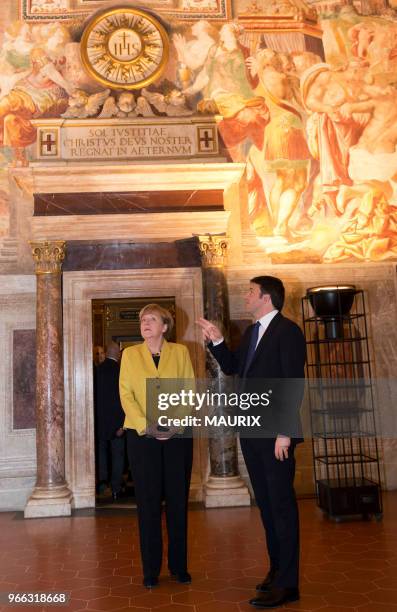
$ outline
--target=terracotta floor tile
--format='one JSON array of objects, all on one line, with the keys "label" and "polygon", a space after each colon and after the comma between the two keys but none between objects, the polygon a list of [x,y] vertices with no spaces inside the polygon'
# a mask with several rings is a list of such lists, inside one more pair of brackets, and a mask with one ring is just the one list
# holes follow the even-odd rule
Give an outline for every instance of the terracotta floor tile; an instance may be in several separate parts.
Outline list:
[{"label": "terracotta floor tile", "polygon": [[41,578],[49,580],[51,579],[58,580],[61,578],[72,578],[77,577],[77,570],[73,570],[55,569],[51,567],[45,566],[37,569],[41,574]]},{"label": "terracotta floor tile", "polygon": [[256,565],[255,567],[251,567],[243,570],[243,575],[247,577],[252,577],[254,580],[258,578],[263,579],[267,573],[268,569],[263,566],[264,565]]},{"label": "terracotta floor tile", "polygon": [[220,601],[225,601],[239,603],[251,599],[254,595],[252,589],[248,589],[232,587],[224,590],[217,591],[214,595],[215,600]]},{"label": "terracotta floor tile", "polygon": [[242,570],[257,567],[257,559],[251,559],[243,558],[235,557],[237,558],[230,559],[230,558],[222,562],[221,564],[223,568],[229,568],[240,569]]},{"label": "terracotta floor tile", "polygon": [[207,591],[202,591],[192,590],[181,593],[172,595],[172,603],[183,603],[192,604],[196,605],[214,600],[214,594]]},{"label": "terracotta floor tile", "polygon": [[115,567],[114,574],[114,575],[127,577],[133,577],[138,575],[142,575],[142,571],[141,567],[136,566],[132,566],[131,564],[122,567],[116,568]]},{"label": "terracotta floor tile", "polygon": [[[251,605],[250,605],[248,601],[243,601],[245,602],[240,602],[237,604],[239,611],[240,612],[254,612],[255,608]],[[255,596],[255,594],[251,597],[251,598]],[[281,608],[282,610],[284,609],[282,608]]]},{"label": "terracotta floor tile", "polygon": [[54,589],[65,590],[70,590],[87,587],[91,586],[92,582],[91,580],[77,577],[69,578],[61,578],[55,581]]},{"label": "terracotta floor tile", "polygon": [[328,593],[335,591],[336,589],[335,585],[331,584],[317,583],[305,583],[304,586],[301,586],[301,592],[312,595],[316,595],[320,597]]},{"label": "terracotta floor tile", "polygon": [[384,577],[384,573],[380,570],[371,568],[372,569],[353,569],[355,568],[344,571],[344,574],[348,579],[357,580],[376,581]]},{"label": "terracotta floor tile", "polygon": [[[355,607],[364,604],[368,603],[370,601],[369,597],[362,594],[356,593],[344,593],[336,590],[329,593],[324,594],[323,598],[327,604],[335,606]],[[376,612],[376,610],[373,611]]]},{"label": "terracotta floor tile", "polygon": [[393,589],[393,590],[397,589],[397,572],[394,577],[390,576],[385,577],[381,578],[376,578],[374,581],[374,585],[379,588],[386,589]]},{"label": "terracotta floor tile", "polygon": [[375,605],[373,602],[369,602],[371,603],[365,604],[356,609],[359,612],[397,612],[397,604],[393,604],[389,603],[388,604],[384,604],[377,602]]},{"label": "terracotta floor tile", "polygon": [[310,582],[314,582],[327,584],[328,583],[332,584],[346,580],[342,572],[330,571],[322,571],[320,570],[315,572],[310,572],[310,574],[305,574],[307,578]]},{"label": "terracotta floor tile", "polygon": [[124,585],[111,587],[110,594],[115,596],[130,597],[134,597],[142,594],[143,589],[142,585],[134,584],[129,584]]},{"label": "terracotta floor tile", "polygon": [[208,575],[208,578],[217,579],[225,579],[227,580],[239,577],[244,575],[242,570],[236,569],[222,569],[221,567],[218,569],[209,571],[207,575]]},{"label": "terracotta floor tile", "polygon": [[397,590],[387,589],[378,589],[367,594],[367,597],[373,602],[378,603],[393,604],[397,604]]},{"label": "terracotta floor tile", "polygon": [[103,568],[112,568],[123,567],[132,566],[132,560],[128,560],[123,558],[121,559],[118,558],[114,559],[107,559],[103,561],[99,561],[98,566],[98,567]]},{"label": "terracotta floor tile", "polygon": [[192,584],[205,579],[208,577],[208,573],[204,565],[201,569],[196,568],[198,569],[189,568],[189,571],[192,577]]},{"label": "terracotta floor tile", "polygon": [[[68,612],[77,612],[81,610],[84,610],[87,606],[87,601],[85,600],[79,600],[74,598],[70,598],[68,601],[67,606],[65,606],[64,610]],[[52,607],[48,607],[49,612],[54,612],[54,608]],[[58,610],[63,608],[57,608]],[[34,612],[33,610],[32,608],[32,612]]]},{"label": "terracotta floor tile", "polygon": [[92,580],[92,585],[107,586],[113,588],[121,586],[125,586],[131,584],[131,577],[111,575],[112,576],[103,577]]},{"label": "terracotta floor tile", "polygon": [[19,570],[14,568],[10,568],[12,569],[1,575],[1,581],[13,582],[21,580],[25,581],[34,580],[39,580],[41,576],[41,571],[33,571],[25,570],[27,571]]},{"label": "terracotta floor tile", "polygon": [[[353,607],[337,606],[330,606],[326,605],[326,606],[320,608],[320,612],[355,612],[359,609]],[[280,609],[285,610],[298,610],[302,608],[299,608],[300,602],[295,603],[297,604],[290,604]],[[378,612],[374,610],[373,610],[370,612]],[[361,612],[361,608],[359,608],[360,610]]]},{"label": "terracotta floor tile", "polygon": [[124,609],[129,607],[129,598],[117,597],[113,596],[113,597],[108,596],[103,598],[93,600],[89,602],[89,609],[94,610],[104,611],[109,610],[115,610]]},{"label": "terracotta floor tile", "polygon": [[84,587],[85,588],[73,589],[71,592],[71,596],[74,598],[88,600],[96,599],[102,597],[104,597],[110,594],[110,587],[105,587],[97,585],[96,586]]},{"label": "terracotta floor tile", "polygon": [[171,603],[171,604],[163,606],[156,608],[156,611],[161,612],[195,612],[195,607],[192,605]]},{"label": "terracotta floor tile", "polygon": [[[14,520],[15,513],[0,513],[0,532],[2,536],[0,555],[0,590],[59,590],[72,592],[71,604],[64,612],[120,610],[178,612],[255,612],[247,601],[255,595],[255,585],[263,579],[268,569],[263,532],[257,507],[207,510],[195,508],[190,514],[189,567],[193,577],[192,585],[181,585],[168,577],[164,565],[159,587],[151,592],[143,588],[136,513],[126,517],[115,514],[79,517],[78,513],[71,519],[42,519],[35,521]],[[301,600],[281,608],[287,610],[334,612],[397,612],[397,493],[386,493],[385,498],[385,515],[381,523],[357,521],[338,523],[326,520],[312,500],[300,500],[301,532]],[[28,606],[15,611],[39,612],[41,608]],[[51,605],[44,611],[55,612]]]},{"label": "terracotta floor tile", "polygon": [[[232,603],[228,602],[227,603],[223,602],[208,602],[206,603],[200,604],[196,606],[196,612],[239,612],[239,608],[237,604]],[[253,611],[252,605],[250,606],[251,612]]]},{"label": "terracotta floor tile", "polygon": [[372,591],[376,590],[376,586],[373,582],[357,579],[359,580],[348,580],[345,582],[338,582],[337,586],[337,590],[341,592],[352,593],[360,593],[367,594]]},{"label": "terracotta floor tile", "polygon": [[[340,572],[345,574],[351,570],[354,570],[354,566],[352,562],[343,561],[343,558],[338,561],[340,562],[332,561],[325,561],[318,564],[317,565],[318,570],[323,571]],[[304,571],[304,566],[303,569]]]},{"label": "terracotta floor tile", "polygon": [[5,592],[14,592],[16,589],[17,583],[15,582],[0,582],[0,592],[4,593]]},{"label": "terracotta floor tile", "polygon": [[[101,552],[100,557],[101,562],[108,560],[113,559],[119,558],[122,555],[117,555],[117,553],[115,552]],[[83,561],[89,560],[94,561],[98,561],[98,551],[94,551],[90,552],[84,552],[82,558]],[[120,553],[123,554],[127,554],[125,553]]]},{"label": "terracotta floor tile", "polygon": [[95,561],[91,560],[86,560],[78,559],[80,560],[72,561],[66,561],[63,565],[63,569],[67,570],[82,571],[97,567],[98,565],[98,560]]},{"label": "terracotta floor tile", "polygon": [[[217,580],[214,578],[205,578],[202,580],[194,580],[194,589],[197,591],[207,591],[210,593],[215,593],[216,591],[220,591],[230,585],[228,580]],[[244,578],[236,578],[236,580],[244,580]]]},{"label": "terracotta floor tile", "polygon": [[160,587],[153,589],[149,590],[143,587],[142,588],[142,594],[136,595],[132,598],[132,602],[134,606],[143,607],[156,608],[162,605],[169,605],[171,602],[171,596],[161,593]]},{"label": "terracotta floor tile", "polygon": [[55,581],[39,580],[22,580],[17,584],[16,589],[18,591],[27,591],[31,592],[38,591],[43,591],[54,590]]},{"label": "terracotta floor tile", "polygon": [[387,560],[383,558],[372,562],[371,564],[365,556],[360,559],[354,561],[354,566],[359,569],[363,569],[374,568],[378,570],[383,571],[389,569],[390,567]]},{"label": "terracotta floor tile", "polygon": [[113,575],[113,571],[112,568],[106,568],[94,567],[87,569],[78,571],[77,577],[81,578],[96,579],[103,577],[107,577]]}]

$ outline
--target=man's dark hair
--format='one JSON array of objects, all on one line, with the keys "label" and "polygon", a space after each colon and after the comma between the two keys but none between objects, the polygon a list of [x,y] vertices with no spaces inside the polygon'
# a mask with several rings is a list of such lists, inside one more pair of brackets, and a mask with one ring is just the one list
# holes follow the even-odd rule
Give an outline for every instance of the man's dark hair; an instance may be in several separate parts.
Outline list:
[{"label": "man's dark hair", "polygon": [[267,294],[270,295],[272,303],[275,308],[280,311],[282,310],[284,304],[285,294],[285,289],[282,281],[278,278],[270,276],[258,276],[251,279],[250,282],[259,285],[261,291],[261,295]]}]

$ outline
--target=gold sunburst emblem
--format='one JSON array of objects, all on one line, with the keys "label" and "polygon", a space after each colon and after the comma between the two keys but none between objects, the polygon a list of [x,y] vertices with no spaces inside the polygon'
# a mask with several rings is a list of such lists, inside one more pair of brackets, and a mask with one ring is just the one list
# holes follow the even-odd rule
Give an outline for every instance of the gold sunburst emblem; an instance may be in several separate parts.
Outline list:
[{"label": "gold sunburst emblem", "polygon": [[81,55],[84,66],[95,79],[107,87],[118,89],[136,89],[146,86],[158,78],[164,69],[168,59],[169,45],[167,33],[161,23],[150,14],[138,9],[126,7],[110,9],[93,18],[84,31],[81,42]]}]

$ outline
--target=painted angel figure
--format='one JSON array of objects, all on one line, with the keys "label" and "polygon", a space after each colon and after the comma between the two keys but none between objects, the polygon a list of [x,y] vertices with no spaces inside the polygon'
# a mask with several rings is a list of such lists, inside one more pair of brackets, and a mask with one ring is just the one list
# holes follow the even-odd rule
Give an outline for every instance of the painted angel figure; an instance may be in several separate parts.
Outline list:
[{"label": "painted angel figure", "polygon": [[78,89],[73,92],[69,98],[67,111],[61,115],[64,118],[78,118],[83,119],[96,116],[107,98],[110,96],[110,88],[95,94],[89,95],[83,90]]},{"label": "painted angel figure", "polygon": [[193,111],[186,106],[186,98],[183,93],[176,89],[171,90],[167,95],[157,92],[150,92],[144,87],[141,92],[142,95],[158,112],[166,114],[168,116],[185,116],[192,115]]}]

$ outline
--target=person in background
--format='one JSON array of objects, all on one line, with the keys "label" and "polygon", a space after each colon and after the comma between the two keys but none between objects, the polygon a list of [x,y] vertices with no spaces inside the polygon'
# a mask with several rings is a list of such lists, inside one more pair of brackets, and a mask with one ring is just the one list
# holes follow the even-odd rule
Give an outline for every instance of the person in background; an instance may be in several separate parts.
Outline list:
[{"label": "person in background", "polygon": [[104,361],[106,357],[104,348],[103,347],[98,345],[99,346],[94,346],[93,351],[93,361],[95,366],[97,366]]},{"label": "person in background", "polygon": [[111,476],[110,480],[113,500],[118,500],[122,491],[125,445],[123,425],[124,421],[124,415],[119,396],[120,349],[118,343],[112,342],[107,346],[105,360],[97,366],[95,377],[95,398],[98,470],[98,491],[100,491],[108,480],[108,452],[110,448],[111,466]]},{"label": "person in background", "polygon": [[194,373],[188,350],[184,345],[168,342],[165,337],[173,327],[172,315],[158,304],[149,304],[140,311],[140,328],[144,343],[125,348],[123,352],[120,375],[120,396],[125,415],[124,427],[127,432],[127,451],[134,482],[138,514],[141,554],[144,578],[143,585],[148,588],[154,588],[158,583],[162,562],[162,527],[161,520],[162,500],[164,494],[168,540],[168,569],[178,582],[187,584],[192,581],[187,569],[187,519],[188,501],[193,455],[193,439],[172,427],[159,427],[156,420],[152,423],[146,409],[147,381],[153,380],[160,389],[162,379],[194,379]]}]

